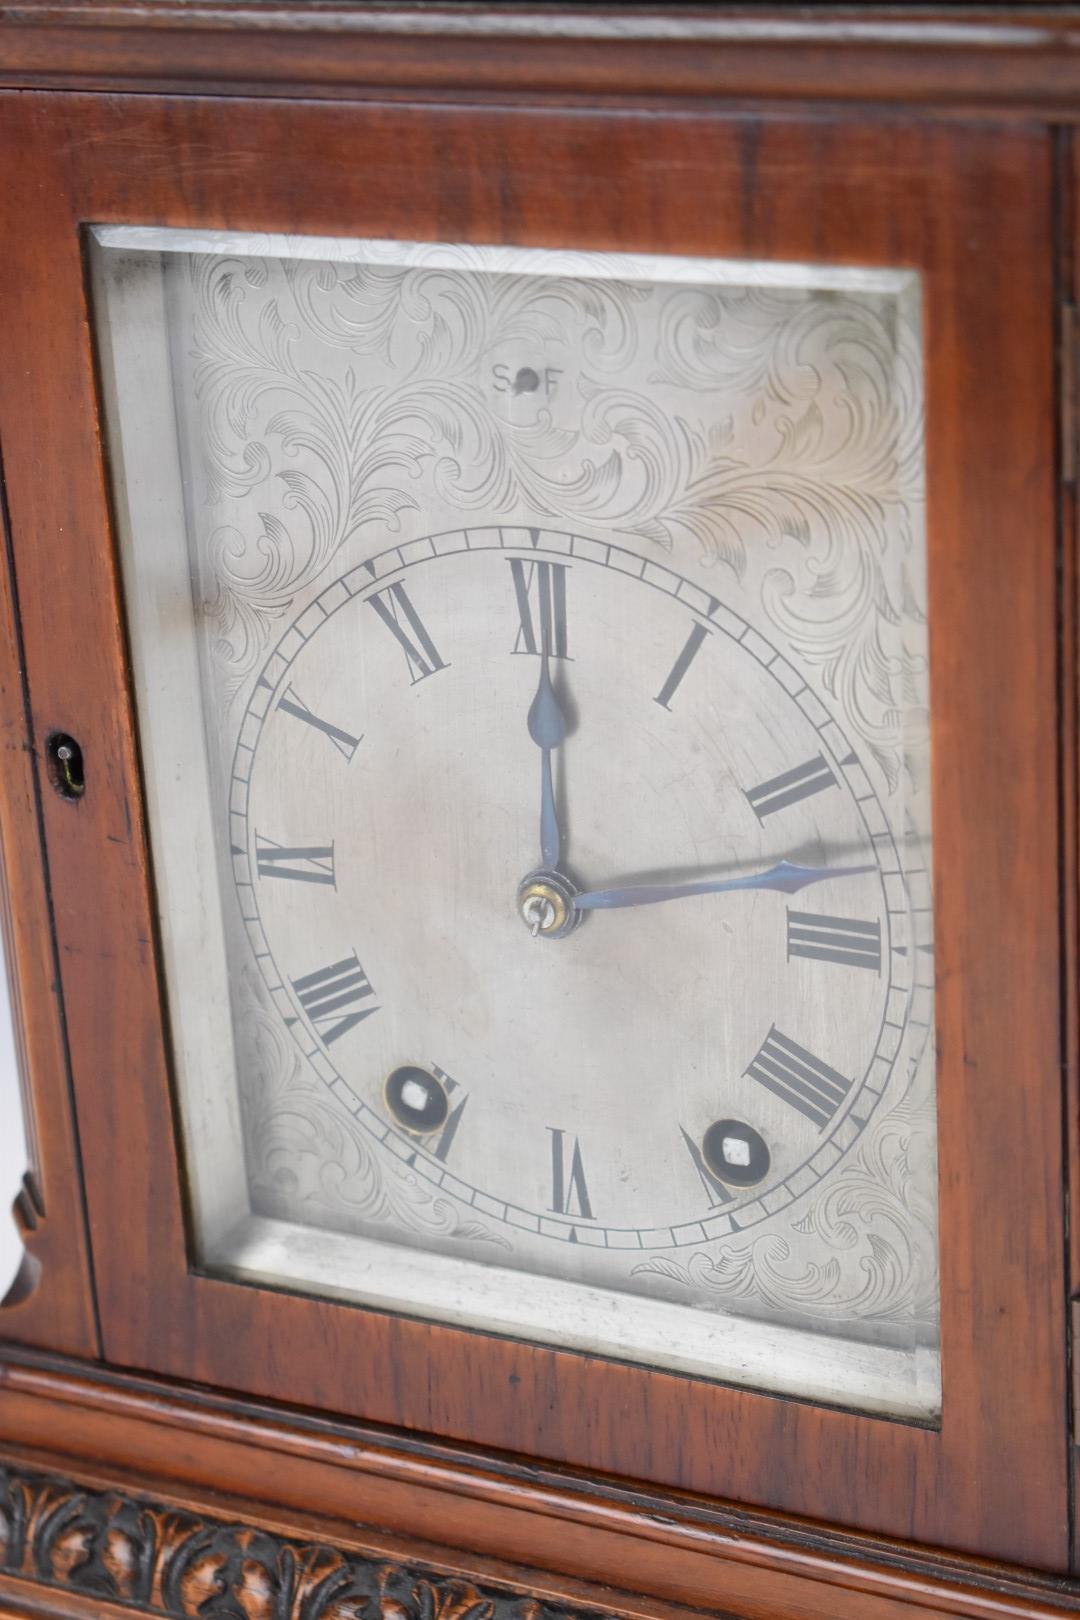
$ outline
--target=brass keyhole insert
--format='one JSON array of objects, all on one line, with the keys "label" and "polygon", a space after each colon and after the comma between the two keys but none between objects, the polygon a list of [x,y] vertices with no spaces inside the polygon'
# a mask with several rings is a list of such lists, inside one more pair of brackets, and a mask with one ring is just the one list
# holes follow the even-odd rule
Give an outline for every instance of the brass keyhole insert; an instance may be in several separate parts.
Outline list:
[{"label": "brass keyhole insert", "polygon": [[48,738],[46,744],[46,755],[49,778],[56,791],[63,797],[69,799],[80,799],[85,791],[85,780],[83,756],[81,748],[77,741],[66,732],[54,732]]}]

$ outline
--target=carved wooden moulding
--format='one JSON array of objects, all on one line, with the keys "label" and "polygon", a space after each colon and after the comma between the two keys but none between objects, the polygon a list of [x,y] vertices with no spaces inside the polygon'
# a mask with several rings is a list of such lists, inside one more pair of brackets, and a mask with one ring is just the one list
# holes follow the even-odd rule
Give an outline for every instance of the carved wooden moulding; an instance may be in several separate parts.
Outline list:
[{"label": "carved wooden moulding", "polygon": [[238,1620],[417,1620],[602,1620],[616,1611],[548,1603],[496,1584],[477,1585],[418,1563],[403,1564],[318,1543],[307,1543],[252,1526],[184,1511],[140,1495],[88,1489],[66,1479],[0,1464],[0,1573],[94,1600],[123,1603],[150,1615]]}]

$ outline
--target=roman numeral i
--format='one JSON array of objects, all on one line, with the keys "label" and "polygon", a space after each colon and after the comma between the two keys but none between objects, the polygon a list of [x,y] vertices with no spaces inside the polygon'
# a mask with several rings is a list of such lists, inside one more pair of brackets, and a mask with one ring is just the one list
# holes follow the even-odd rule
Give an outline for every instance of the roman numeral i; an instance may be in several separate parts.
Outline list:
[{"label": "roman numeral i", "polygon": [[[654,701],[666,709],[670,710],[672,699],[689,671],[690,667],[711,631],[703,623],[695,623],[689,634],[685,643]],[[720,605],[714,599],[710,599],[710,611],[714,611]]]}]

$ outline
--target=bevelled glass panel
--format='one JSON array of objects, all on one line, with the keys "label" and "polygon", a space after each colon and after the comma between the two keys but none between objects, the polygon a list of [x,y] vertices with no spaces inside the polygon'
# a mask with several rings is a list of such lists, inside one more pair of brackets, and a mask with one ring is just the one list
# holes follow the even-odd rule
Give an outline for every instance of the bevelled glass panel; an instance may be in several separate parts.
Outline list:
[{"label": "bevelled glass panel", "polygon": [[888,270],[101,227],[91,238],[96,318],[196,1261],[210,1270],[534,1341],[927,1422],[940,1408],[920,279]]}]

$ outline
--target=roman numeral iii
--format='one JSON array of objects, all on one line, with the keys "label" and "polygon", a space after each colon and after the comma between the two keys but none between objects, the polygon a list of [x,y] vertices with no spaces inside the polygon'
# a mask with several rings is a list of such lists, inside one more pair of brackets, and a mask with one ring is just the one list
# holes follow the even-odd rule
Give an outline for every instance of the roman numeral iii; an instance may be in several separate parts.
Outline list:
[{"label": "roman numeral iii", "polygon": [[770,815],[804,799],[836,785],[836,778],[820,753],[810,760],[745,792],[746,797],[759,821],[763,822]]},{"label": "roman numeral iii", "polygon": [[323,1042],[327,1047],[378,1010],[376,1005],[364,1005],[375,998],[375,992],[354,952],[351,956],[290,981],[300,1003]]},{"label": "roman numeral iii", "polygon": [[575,1136],[569,1148],[563,1129],[548,1127],[551,1138],[552,1168],[552,1212],[563,1215],[576,1215],[589,1220],[594,1219],[587,1187],[579,1140]]},{"label": "roman numeral iii", "polygon": [[513,650],[515,654],[546,655],[564,660],[569,657],[566,606],[566,587],[567,565],[541,561],[529,562],[511,557],[510,565],[520,625]]},{"label": "roman numeral iii", "polygon": [[256,832],[256,868],[259,876],[335,886],[334,846],[282,846]]},{"label": "roman numeral iii", "polygon": [[403,585],[399,581],[368,598],[367,602],[397,641],[405,655],[410,677],[410,683],[414,685],[448,666],[442,659],[430,635],[419,616]]},{"label": "roman numeral iii", "polygon": [[788,909],[787,915],[787,959],[798,957],[869,969],[879,973],[881,966],[881,923],[839,918]]},{"label": "roman numeral iii", "polygon": [[852,1082],[773,1026],[759,1051],[744,1073],[822,1129],[832,1120],[850,1090]]},{"label": "roman numeral iii", "polygon": [[362,738],[355,737],[346,731],[313,713],[300,697],[295,688],[290,685],[279,700],[277,706],[279,710],[305,723],[326,736],[332,744],[347,760],[351,760]]}]

